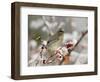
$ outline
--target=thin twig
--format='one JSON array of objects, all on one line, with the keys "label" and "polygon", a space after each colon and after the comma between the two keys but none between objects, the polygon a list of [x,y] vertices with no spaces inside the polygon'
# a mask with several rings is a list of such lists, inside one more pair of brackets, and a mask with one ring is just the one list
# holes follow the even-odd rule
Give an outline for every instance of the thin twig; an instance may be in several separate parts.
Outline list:
[{"label": "thin twig", "polygon": [[69,56],[74,49],[75,51],[75,49],[80,42],[88,32],[87,30],[86,30],[79,39],[72,50],[69,52]]},{"label": "thin twig", "polygon": [[56,55],[52,55],[46,60],[46,64],[49,63],[49,60]]},{"label": "thin twig", "polygon": [[[79,39],[72,50],[69,51],[68,55],[69,57],[71,53],[74,49],[75,51],[75,49],[80,42],[88,32],[88,30],[86,30]],[[64,56],[62,60],[59,64],[60,66],[63,62],[64,60]]]}]

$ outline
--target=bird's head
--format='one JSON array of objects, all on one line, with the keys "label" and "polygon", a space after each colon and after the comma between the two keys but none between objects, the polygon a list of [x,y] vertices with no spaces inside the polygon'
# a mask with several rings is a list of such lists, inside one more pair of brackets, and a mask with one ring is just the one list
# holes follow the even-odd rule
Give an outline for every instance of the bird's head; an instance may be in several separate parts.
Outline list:
[{"label": "bird's head", "polygon": [[64,29],[60,28],[57,33],[58,33],[58,36],[60,36],[64,34]]}]

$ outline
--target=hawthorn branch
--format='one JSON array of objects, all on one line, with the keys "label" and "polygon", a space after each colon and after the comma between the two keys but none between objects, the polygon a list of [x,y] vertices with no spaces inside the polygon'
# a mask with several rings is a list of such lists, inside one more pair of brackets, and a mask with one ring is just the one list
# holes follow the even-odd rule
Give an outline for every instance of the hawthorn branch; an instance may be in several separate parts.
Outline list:
[{"label": "hawthorn branch", "polygon": [[84,37],[88,32],[87,30],[83,33],[82,34],[82,35],[77,42],[74,47],[70,52],[69,50],[69,56],[74,49],[75,51],[75,49]]},{"label": "hawthorn branch", "polygon": [[[71,52],[75,50],[76,47],[78,46],[78,45],[81,41],[88,32],[87,30],[85,32],[82,33],[82,36],[79,39],[73,48],[73,49],[69,51],[68,56],[70,56]],[[46,60],[46,64],[48,64],[54,61],[56,59],[56,56],[55,55],[52,55]],[[64,60],[64,56],[62,60],[59,64],[60,65],[63,63]],[[48,61],[52,58],[54,59],[51,62]],[[54,58],[53,57],[54,57]]]},{"label": "hawthorn branch", "polygon": [[[75,51],[75,49],[84,37],[88,32],[88,30],[87,30],[83,33],[82,34],[82,35],[77,42],[72,50],[69,51],[68,55],[69,57],[71,53],[74,49]],[[64,60],[64,56],[62,60],[59,64],[60,66],[63,62]]]}]

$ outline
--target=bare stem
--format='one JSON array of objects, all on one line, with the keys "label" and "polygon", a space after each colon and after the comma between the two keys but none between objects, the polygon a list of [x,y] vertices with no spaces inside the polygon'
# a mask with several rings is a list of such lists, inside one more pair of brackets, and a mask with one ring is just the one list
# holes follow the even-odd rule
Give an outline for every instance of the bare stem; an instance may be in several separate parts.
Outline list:
[{"label": "bare stem", "polygon": [[[87,30],[83,33],[82,34],[82,35],[77,42],[72,50],[68,52],[70,53],[68,55],[69,57],[71,53],[74,49],[75,51],[75,49],[77,46],[81,41],[88,32],[88,30]],[[64,57],[61,62],[58,64],[61,65],[63,63],[64,59]]]},{"label": "bare stem", "polygon": [[82,35],[77,42],[74,47],[69,53],[69,56],[73,50],[74,50],[84,37],[88,32],[87,30],[83,33],[82,34]]}]

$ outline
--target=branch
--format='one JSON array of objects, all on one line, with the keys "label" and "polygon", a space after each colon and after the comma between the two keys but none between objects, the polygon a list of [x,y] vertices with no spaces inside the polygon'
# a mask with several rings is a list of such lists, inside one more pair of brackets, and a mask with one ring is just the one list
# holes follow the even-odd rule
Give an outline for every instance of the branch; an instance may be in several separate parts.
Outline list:
[{"label": "branch", "polygon": [[82,34],[82,35],[77,42],[74,47],[70,52],[69,50],[69,56],[74,49],[75,51],[75,49],[77,46],[81,41],[88,32],[87,30],[83,33]]},{"label": "branch", "polygon": [[[81,41],[88,32],[88,30],[87,30],[83,33],[82,34],[82,35],[77,42],[72,50],[70,50],[68,55],[69,57],[71,53],[74,49],[75,51],[75,49],[77,46]],[[63,62],[64,60],[64,56],[62,60],[59,64],[60,66]]]}]

